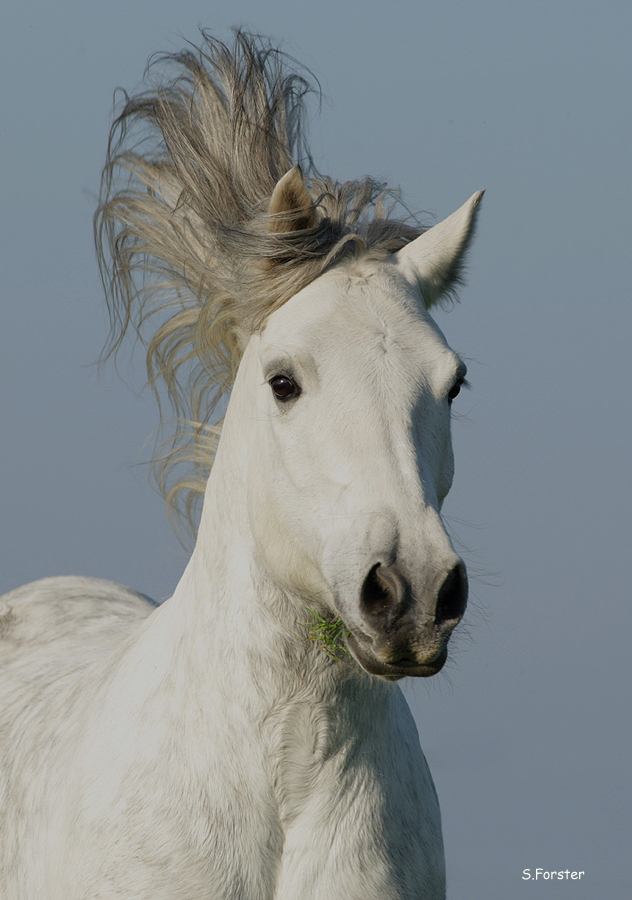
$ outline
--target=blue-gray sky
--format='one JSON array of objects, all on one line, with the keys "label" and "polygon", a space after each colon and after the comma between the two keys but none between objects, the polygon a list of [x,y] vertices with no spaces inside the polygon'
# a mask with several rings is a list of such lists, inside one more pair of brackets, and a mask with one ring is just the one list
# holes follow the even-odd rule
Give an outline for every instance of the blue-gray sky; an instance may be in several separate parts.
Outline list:
[{"label": "blue-gray sky", "polygon": [[[118,580],[161,599],[171,594],[185,561],[167,523],[162,502],[148,487],[144,441],[158,423],[153,398],[142,387],[140,355],[120,355],[120,375],[92,368],[107,334],[107,320],[92,247],[91,220],[104,156],[115,87],[138,87],[149,54],[197,40],[199,24],[226,39],[233,23],[271,36],[316,73],[324,90],[323,108],[312,124],[312,145],[318,168],[341,180],[370,173],[402,187],[408,206],[443,218],[480,187],[487,190],[461,304],[438,319],[452,346],[469,360],[471,391],[459,397],[454,433],[458,475],[445,509],[472,572],[472,603],[466,635],[459,640],[447,673],[407,689],[442,803],[451,899],[496,900],[524,897],[625,900],[631,896],[629,739],[630,547],[630,254],[632,193],[630,108],[632,7],[626,0],[550,0],[516,4],[493,0],[395,0],[387,4],[355,0],[214,2],[149,0],[62,0],[4,5],[0,38],[1,241],[0,418],[0,591],[49,574],[89,574]],[[585,870],[581,882],[524,882],[526,868]]]}]

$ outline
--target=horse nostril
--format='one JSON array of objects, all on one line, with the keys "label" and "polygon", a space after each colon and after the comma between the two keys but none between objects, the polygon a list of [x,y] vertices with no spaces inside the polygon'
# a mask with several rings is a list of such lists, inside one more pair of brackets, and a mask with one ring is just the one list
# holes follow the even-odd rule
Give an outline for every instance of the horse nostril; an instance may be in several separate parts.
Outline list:
[{"label": "horse nostril", "polygon": [[370,570],[363,583],[360,600],[363,612],[369,617],[382,615],[390,611],[400,598],[402,592],[399,588],[399,577],[388,568],[377,563]]},{"label": "horse nostril", "polygon": [[435,615],[435,623],[439,625],[452,620],[458,620],[463,616],[467,603],[468,587],[466,571],[464,565],[459,561],[448,574],[441,587],[438,594]]}]

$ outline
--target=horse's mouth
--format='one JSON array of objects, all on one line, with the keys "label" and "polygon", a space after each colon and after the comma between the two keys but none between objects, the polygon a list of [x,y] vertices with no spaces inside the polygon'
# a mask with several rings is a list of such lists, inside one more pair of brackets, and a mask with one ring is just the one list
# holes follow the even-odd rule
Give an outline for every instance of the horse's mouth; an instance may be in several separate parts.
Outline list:
[{"label": "horse's mouth", "polygon": [[390,660],[381,659],[373,652],[370,639],[364,635],[358,635],[352,632],[347,632],[345,642],[350,653],[358,663],[367,673],[378,676],[390,681],[395,681],[405,677],[430,677],[438,673],[443,667],[447,659],[448,653],[446,643],[442,642],[438,648],[434,647],[426,653],[393,654]]}]

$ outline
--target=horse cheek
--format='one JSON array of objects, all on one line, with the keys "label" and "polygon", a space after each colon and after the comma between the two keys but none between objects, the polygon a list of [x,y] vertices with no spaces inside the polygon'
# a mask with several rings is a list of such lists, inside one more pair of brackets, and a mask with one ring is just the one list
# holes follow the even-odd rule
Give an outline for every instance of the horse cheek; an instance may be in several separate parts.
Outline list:
[{"label": "horse cheek", "polygon": [[311,596],[323,580],[318,568],[305,549],[305,543],[301,538],[301,527],[296,515],[290,517],[284,510],[292,501],[288,495],[292,493],[279,466],[271,478],[269,472],[265,478],[261,473],[252,479],[252,488],[249,494],[249,516],[258,560],[267,574],[278,587],[306,596]]}]

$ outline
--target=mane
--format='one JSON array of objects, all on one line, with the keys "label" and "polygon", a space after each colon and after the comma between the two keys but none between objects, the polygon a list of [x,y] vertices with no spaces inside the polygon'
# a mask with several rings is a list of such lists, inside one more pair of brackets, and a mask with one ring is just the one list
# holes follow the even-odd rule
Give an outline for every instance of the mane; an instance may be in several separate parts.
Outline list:
[{"label": "mane", "polygon": [[[153,89],[126,100],[112,127],[95,224],[95,237],[101,274],[108,298],[112,328],[105,356],[115,353],[129,329],[135,330],[145,346],[148,377],[159,401],[162,384],[175,414],[170,434],[153,455],[154,475],[171,511],[181,512],[193,530],[221,431],[218,404],[230,391],[246,343],[275,309],[346,255],[388,255],[419,235],[422,229],[392,216],[398,195],[370,177],[338,184],[316,171],[305,138],[305,98],[312,90],[308,72],[262,38],[237,30],[232,48],[202,32],[203,45],[155,59],[147,70],[154,80]],[[299,163],[318,219],[312,227],[279,233],[270,230],[269,201],[278,179]],[[155,77],[156,63],[176,72],[170,80]]]}]

